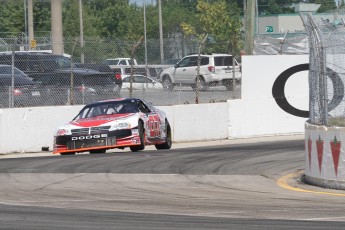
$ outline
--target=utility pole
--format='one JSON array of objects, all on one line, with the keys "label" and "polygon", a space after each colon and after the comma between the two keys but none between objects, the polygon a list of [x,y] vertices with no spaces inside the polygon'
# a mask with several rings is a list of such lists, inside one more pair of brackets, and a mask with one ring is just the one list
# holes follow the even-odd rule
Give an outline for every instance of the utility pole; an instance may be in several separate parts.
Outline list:
[{"label": "utility pole", "polygon": [[256,4],[256,0],[244,0],[245,8],[245,22],[244,20],[245,28],[245,54],[247,55],[251,55],[253,54],[254,44],[254,36],[255,18]]},{"label": "utility pole", "polygon": [[161,0],[158,0],[159,17],[159,25],[160,41],[160,51],[161,65],[164,61],[164,50],[163,37],[162,20],[162,15],[161,4]]},{"label": "utility pole", "polygon": [[147,28],[146,19],[146,0],[144,0],[144,40],[145,56],[145,62],[146,76],[150,76],[148,74],[148,62],[147,58],[148,60],[147,49],[147,30],[146,26]]},{"label": "utility pole", "polygon": [[84,63],[84,56],[83,49],[84,45],[83,26],[83,21],[82,0],[79,0],[79,9],[80,25],[80,43],[81,53],[80,58],[81,63]]},{"label": "utility pole", "polygon": [[24,19],[25,29],[24,27],[25,31],[25,51],[27,51],[28,47],[28,29],[27,14],[27,0],[24,0]]},{"label": "utility pole", "polygon": [[52,45],[52,53],[54,54],[58,54],[62,55],[64,52],[63,36],[62,19],[62,0],[51,0],[51,31],[52,35],[51,39]]},{"label": "utility pole", "polygon": [[[32,41],[33,43],[34,38],[34,34],[33,19],[33,2],[32,0],[28,0],[28,39],[31,45]],[[30,49],[35,47],[30,46]]]}]

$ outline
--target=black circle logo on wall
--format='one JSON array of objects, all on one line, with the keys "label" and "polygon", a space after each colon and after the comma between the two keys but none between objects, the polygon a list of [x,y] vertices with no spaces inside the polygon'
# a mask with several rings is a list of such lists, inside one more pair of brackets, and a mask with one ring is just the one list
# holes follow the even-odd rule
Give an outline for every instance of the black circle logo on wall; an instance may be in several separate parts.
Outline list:
[{"label": "black circle logo on wall", "polygon": [[[305,71],[309,70],[309,64],[308,63],[304,64],[301,64],[291,67],[284,71],[278,76],[273,85],[272,92],[273,97],[280,108],[286,112],[295,116],[307,118],[309,117],[309,111],[303,110],[298,109],[292,106],[287,100],[285,94],[285,86],[288,79],[294,74],[298,72]],[[327,75],[332,82],[333,86],[333,95],[332,99],[328,104],[328,111],[330,111],[337,107],[343,99],[344,95],[344,85],[339,75],[335,72],[329,68],[327,68]]]}]

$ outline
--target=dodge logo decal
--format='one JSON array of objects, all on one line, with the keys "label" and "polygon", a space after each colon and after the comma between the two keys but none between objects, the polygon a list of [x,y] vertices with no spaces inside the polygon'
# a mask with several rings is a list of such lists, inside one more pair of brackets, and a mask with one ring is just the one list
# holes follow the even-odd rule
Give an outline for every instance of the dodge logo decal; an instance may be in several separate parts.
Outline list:
[{"label": "dodge logo decal", "polygon": [[82,140],[95,139],[107,137],[109,136],[106,134],[94,134],[96,135],[92,135],[82,136],[74,137],[70,138],[72,139],[72,141],[78,140]]}]

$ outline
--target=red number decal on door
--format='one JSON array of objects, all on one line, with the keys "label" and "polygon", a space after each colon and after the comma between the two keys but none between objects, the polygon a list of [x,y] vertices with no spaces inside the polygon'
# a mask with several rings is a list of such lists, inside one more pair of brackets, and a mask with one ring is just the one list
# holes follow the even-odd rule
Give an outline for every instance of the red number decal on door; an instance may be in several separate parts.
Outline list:
[{"label": "red number decal on door", "polygon": [[158,115],[152,115],[148,116],[148,124],[150,132],[150,137],[159,137],[161,135],[160,126],[160,119]]}]

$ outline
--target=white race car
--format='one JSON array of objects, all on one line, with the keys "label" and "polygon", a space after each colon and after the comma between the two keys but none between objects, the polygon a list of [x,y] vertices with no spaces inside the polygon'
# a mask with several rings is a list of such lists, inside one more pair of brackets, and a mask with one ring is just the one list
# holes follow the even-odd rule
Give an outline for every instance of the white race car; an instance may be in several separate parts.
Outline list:
[{"label": "white race car", "polygon": [[122,98],[97,102],[86,105],[72,121],[57,130],[54,139],[54,154],[69,155],[77,152],[104,153],[108,149],[118,148],[123,149],[128,146],[133,152],[145,149],[145,145],[155,145],[156,149],[170,149],[172,145],[172,139],[171,128],[165,113],[152,105],[138,98]]}]

